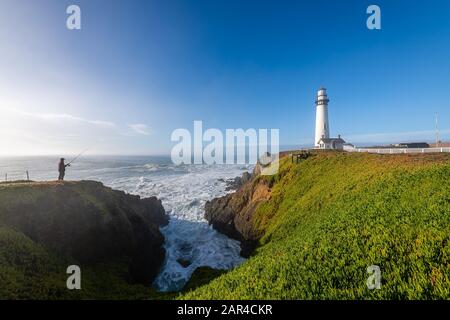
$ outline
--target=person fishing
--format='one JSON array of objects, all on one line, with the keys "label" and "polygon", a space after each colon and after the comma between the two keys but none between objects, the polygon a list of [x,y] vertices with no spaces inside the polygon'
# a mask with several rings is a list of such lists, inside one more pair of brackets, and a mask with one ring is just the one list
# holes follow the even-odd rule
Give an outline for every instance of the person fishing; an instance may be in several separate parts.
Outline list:
[{"label": "person fishing", "polygon": [[65,159],[61,157],[58,168],[59,174],[59,178],[57,179],[61,181],[64,180],[65,172],[66,167],[70,166],[70,163],[66,164],[65,163]]},{"label": "person fishing", "polygon": [[64,180],[66,166],[67,167],[69,166],[76,160],[90,148],[87,148],[80,153],[67,164],[65,164],[65,159],[63,158],[60,159],[59,166],[58,165],[59,176],[58,180],[62,181],[63,180]]}]

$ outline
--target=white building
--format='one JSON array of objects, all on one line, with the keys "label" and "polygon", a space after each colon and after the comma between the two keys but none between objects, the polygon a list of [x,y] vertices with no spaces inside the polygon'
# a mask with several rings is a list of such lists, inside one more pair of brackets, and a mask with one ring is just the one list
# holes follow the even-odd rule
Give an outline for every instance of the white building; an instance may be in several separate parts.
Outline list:
[{"label": "white building", "polygon": [[321,87],[317,92],[316,105],[316,118],[315,135],[315,139],[314,144],[316,149],[328,149],[343,150],[345,142],[340,135],[336,138],[330,138],[329,130],[328,109],[328,104],[329,100],[325,88]]},{"label": "white building", "polygon": [[322,149],[326,149],[343,150],[344,148],[345,142],[339,135],[338,138],[323,138],[319,139],[319,146],[316,148]]},{"label": "white building", "polygon": [[329,100],[326,93],[326,89],[322,87],[317,93],[317,97],[315,102],[316,104],[316,119],[315,136],[315,140],[314,144],[317,149],[319,146],[319,140],[323,138],[324,139],[329,139],[329,132],[328,109],[328,104]]}]

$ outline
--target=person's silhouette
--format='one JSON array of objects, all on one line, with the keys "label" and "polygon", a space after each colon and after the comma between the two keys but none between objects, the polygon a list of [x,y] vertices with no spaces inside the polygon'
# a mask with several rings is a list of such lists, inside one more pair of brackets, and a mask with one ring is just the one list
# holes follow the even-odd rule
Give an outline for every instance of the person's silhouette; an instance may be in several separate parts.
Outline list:
[{"label": "person's silhouette", "polygon": [[61,158],[59,164],[58,169],[59,173],[59,177],[58,180],[64,180],[65,172],[65,168],[68,166],[70,166],[70,163],[66,165],[64,162],[66,160],[63,158]]}]

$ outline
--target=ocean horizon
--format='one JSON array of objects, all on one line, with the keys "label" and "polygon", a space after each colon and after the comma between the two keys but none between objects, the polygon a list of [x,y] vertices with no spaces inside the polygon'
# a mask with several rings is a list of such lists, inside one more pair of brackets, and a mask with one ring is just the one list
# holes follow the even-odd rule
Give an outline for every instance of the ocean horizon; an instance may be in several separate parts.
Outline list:
[{"label": "ocean horizon", "polygon": [[[88,155],[78,158],[66,171],[66,180],[93,180],[101,182],[106,186],[145,198],[154,196],[160,199],[170,219],[169,224],[161,229],[165,239],[166,258],[160,272],[153,285],[158,291],[177,291],[183,287],[197,267],[206,266],[218,269],[230,269],[245,261],[240,255],[240,243],[214,230],[204,218],[204,206],[207,201],[228,193],[226,181],[242,175],[243,172],[252,170],[252,165],[174,165],[169,156],[94,156]],[[8,173],[8,180],[27,180],[26,171],[31,181],[47,181],[58,180],[58,156],[23,156],[21,157],[0,157],[0,175],[4,178]],[[189,266],[182,266],[179,261],[189,261]]]}]

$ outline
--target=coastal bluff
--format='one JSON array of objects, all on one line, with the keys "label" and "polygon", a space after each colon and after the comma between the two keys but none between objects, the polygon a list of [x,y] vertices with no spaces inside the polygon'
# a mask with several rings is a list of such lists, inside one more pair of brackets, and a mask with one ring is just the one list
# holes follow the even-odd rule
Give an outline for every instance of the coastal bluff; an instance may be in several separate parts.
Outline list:
[{"label": "coastal bluff", "polygon": [[[280,156],[280,168],[274,176],[254,175],[235,192],[210,201],[205,207],[205,217],[217,230],[242,241],[244,252],[250,257],[239,266],[182,295],[182,299],[279,299],[391,299],[404,300],[447,299],[450,295],[449,275],[450,231],[450,190],[448,182],[450,175],[450,155],[441,153],[419,154],[377,154],[314,150],[308,158],[296,162],[287,154]],[[372,290],[367,286],[368,270],[372,266],[378,266],[382,273],[382,290]],[[253,250],[248,246],[249,242],[253,243]]]},{"label": "coastal bluff", "polygon": [[[120,281],[120,285],[137,284],[149,287],[156,276],[165,258],[164,239],[158,228],[168,223],[168,217],[160,201],[155,196],[145,199],[106,187],[97,181],[33,182],[17,181],[19,182],[0,183],[0,282],[2,286],[0,298],[18,298],[65,297],[67,291],[65,287],[66,269],[68,265],[77,265],[81,268],[84,288],[91,286],[107,292],[112,286],[117,291],[117,285],[111,282]],[[80,297],[99,297],[85,293],[86,289]],[[24,291],[25,287],[35,289],[37,293]]]},{"label": "coastal bluff", "polygon": [[258,241],[262,234],[255,226],[252,222],[254,214],[260,205],[270,199],[271,193],[270,183],[266,180],[260,179],[258,164],[251,175],[246,171],[242,177],[235,178],[241,183],[234,185],[237,187],[235,192],[207,201],[205,205],[205,219],[218,231],[228,236],[241,242],[241,256],[248,257],[257,245]]}]

